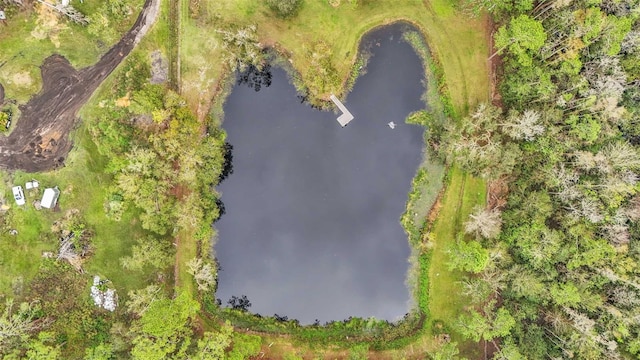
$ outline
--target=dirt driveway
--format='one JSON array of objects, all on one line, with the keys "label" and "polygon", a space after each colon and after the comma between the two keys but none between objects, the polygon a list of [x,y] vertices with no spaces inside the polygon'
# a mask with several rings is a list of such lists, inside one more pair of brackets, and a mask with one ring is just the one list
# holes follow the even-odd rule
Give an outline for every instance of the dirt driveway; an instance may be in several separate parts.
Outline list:
[{"label": "dirt driveway", "polygon": [[77,123],[77,112],[86,102],[97,88],[131,51],[156,20],[159,12],[159,0],[146,0],[143,9],[132,28],[124,35],[122,39],[105,54],[100,59],[95,65],[78,70],[74,69],[66,59],[59,55],[53,55],[44,60],[41,69],[43,86],[40,92],[29,100],[26,104],[20,107],[21,115],[14,130],[8,137],[0,136],[0,168],[11,170],[19,169],[29,172],[45,171],[63,166],[66,157],[73,145],[68,135]]}]

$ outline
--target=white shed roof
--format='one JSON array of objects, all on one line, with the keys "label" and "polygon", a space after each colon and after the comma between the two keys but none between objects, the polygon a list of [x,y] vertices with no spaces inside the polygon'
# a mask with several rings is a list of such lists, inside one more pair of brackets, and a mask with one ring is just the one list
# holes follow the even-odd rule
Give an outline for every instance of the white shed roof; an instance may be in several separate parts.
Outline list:
[{"label": "white shed roof", "polygon": [[60,193],[59,189],[57,187],[55,188],[48,188],[44,190],[44,192],[43,197],[41,201],[41,205],[42,207],[51,209],[51,208],[55,207],[56,204]]}]

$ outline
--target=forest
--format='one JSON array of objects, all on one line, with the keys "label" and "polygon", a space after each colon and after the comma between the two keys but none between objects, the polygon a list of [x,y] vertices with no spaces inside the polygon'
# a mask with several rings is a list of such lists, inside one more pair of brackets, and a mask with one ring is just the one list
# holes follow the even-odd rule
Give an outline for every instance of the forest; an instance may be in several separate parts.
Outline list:
[{"label": "forest", "polygon": [[497,359],[539,359],[548,358],[613,359],[636,358],[640,355],[640,187],[640,57],[640,4],[636,1],[472,1],[464,5],[468,12],[490,11],[496,21],[495,52],[492,56],[500,59],[499,82],[500,98],[491,103],[481,104],[459,123],[435,124],[429,140],[442,157],[459,164],[472,173],[508,187],[508,195],[494,206],[476,209],[465,224],[465,232],[473,236],[473,240],[460,240],[454,249],[452,266],[465,270],[464,291],[475,305],[459,318],[458,331],[471,340],[484,342],[485,351]]}]

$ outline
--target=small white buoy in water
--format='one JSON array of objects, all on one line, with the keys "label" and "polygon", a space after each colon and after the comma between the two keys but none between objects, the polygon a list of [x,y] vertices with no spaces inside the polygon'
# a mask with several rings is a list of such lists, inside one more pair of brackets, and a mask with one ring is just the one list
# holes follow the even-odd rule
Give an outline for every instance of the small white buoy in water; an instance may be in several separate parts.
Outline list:
[{"label": "small white buoy in water", "polygon": [[396,125],[393,121],[392,121],[388,123],[388,125],[391,129],[395,129]]}]

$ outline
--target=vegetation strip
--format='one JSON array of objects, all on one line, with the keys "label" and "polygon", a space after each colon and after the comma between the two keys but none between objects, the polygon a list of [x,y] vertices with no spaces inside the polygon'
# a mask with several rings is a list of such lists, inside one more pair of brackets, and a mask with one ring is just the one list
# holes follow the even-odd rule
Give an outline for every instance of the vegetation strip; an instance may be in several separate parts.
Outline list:
[{"label": "vegetation strip", "polygon": [[170,30],[168,48],[169,66],[169,85],[171,89],[179,93],[180,93],[181,82],[180,77],[180,50],[181,28],[181,16],[182,0],[169,0],[169,32]]}]

